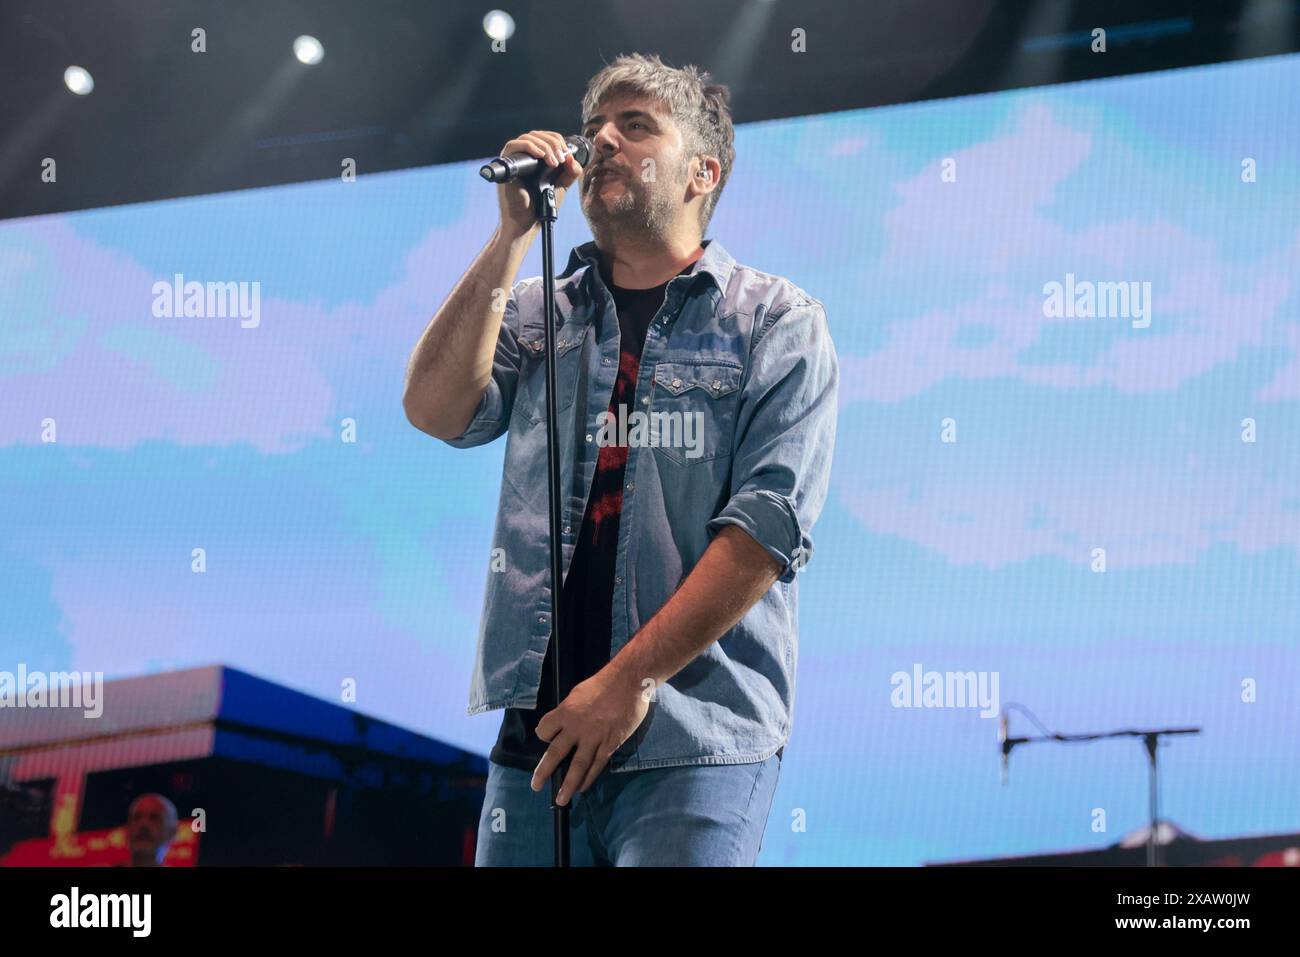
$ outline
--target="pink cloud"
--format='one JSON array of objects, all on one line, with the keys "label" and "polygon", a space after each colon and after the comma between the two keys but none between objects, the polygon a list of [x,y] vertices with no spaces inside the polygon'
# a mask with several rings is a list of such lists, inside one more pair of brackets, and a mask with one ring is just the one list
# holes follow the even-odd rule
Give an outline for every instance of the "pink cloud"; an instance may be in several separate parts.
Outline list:
[{"label": "pink cloud", "polygon": [[[867,355],[842,355],[841,401],[902,402],[950,378],[977,380],[1002,376],[1055,389],[1105,385],[1123,393],[1168,392],[1259,345],[1298,346],[1292,326],[1278,317],[1293,292],[1293,276],[1300,261],[1300,231],[1291,247],[1260,261],[1232,262],[1225,258],[1217,240],[1193,234],[1170,222],[1129,219],[1107,222],[1072,234],[1047,213],[1059,185],[1075,171],[1094,149],[1091,136],[1060,124],[1044,104],[1026,106],[1005,136],[955,153],[957,183],[941,183],[937,162],[895,188],[902,201],[882,218],[887,241],[872,282],[887,285],[896,271],[923,276],[931,268],[936,291],[949,279],[985,276],[983,289],[964,302],[912,315],[876,319],[888,332],[884,344]],[[1134,329],[1126,318],[1061,319],[1044,316],[1042,286],[1049,281],[1064,282],[1067,270],[1083,281],[1151,282],[1151,327]],[[1110,341],[1093,357],[1054,363],[1027,362],[1025,355],[1050,329],[1069,322],[1090,323]],[[1255,395],[1262,403],[1300,396],[1299,348],[1296,361]],[[978,347],[960,346],[958,337],[971,326],[986,334],[987,341]]]},{"label": "pink cloud", "polygon": [[[7,265],[18,273],[10,280],[24,289],[28,314],[11,317],[15,328],[38,332],[47,340],[64,342],[57,362],[6,378],[8,414],[0,421],[0,446],[37,443],[43,418],[56,420],[61,444],[122,449],[150,439],[166,439],[180,445],[249,443],[262,452],[286,452],[329,433],[327,417],[334,403],[334,390],[315,362],[308,330],[320,330],[319,314],[274,298],[262,297],[260,326],[242,330],[239,318],[155,318],[152,313],[154,283],[172,277],[157,275],[123,254],[79,235],[66,217],[48,217],[19,226],[48,251],[43,272],[34,260]],[[164,366],[112,348],[113,336],[124,329],[145,334],[163,356],[182,357],[211,373],[211,380],[189,388]],[[186,277],[237,281],[243,277]]]},{"label": "pink cloud", "polygon": [[1286,506],[1296,490],[1250,477],[1246,465],[1214,471],[1191,459],[1176,473],[1149,465],[1105,470],[1105,474],[1058,470],[1047,476],[1022,469],[990,471],[930,470],[924,484],[865,485],[837,479],[837,499],[871,532],[915,542],[957,565],[980,565],[991,569],[1046,555],[1087,568],[1093,547],[1105,548],[1108,570],[1192,562],[1216,543],[1233,543],[1247,553],[1288,546],[1300,554],[1300,511]]},{"label": "pink cloud", "polygon": [[[248,443],[262,453],[289,453],[313,441],[334,439],[349,408],[340,408],[339,384],[353,382],[359,369],[373,370],[376,363],[389,366],[394,410],[398,410],[407,356],[462,265],[430,270],[429,264],[444,262],[446,248],[474,249],[482,244],[481,220],[465,218],[447,229],[431,231],[407,255],[395,281],[366,302],[348,301],[333,307],[281,297],[262,284],[259,325],[242,329],[239,318],[157,318],[152,315],[155,282],[173,280],[78,233],[69,217],[35,218],[6,228],[22,231],[30,249],[0,252],[0,290],[23,307],[9,318],[0,343],[0,368],[5,368],[6,414],[0,421],[0,446],[39,443],[43,418],[55,419],[61,444],[121,449],[158,438],[185,446]],[[128,342],[144,341],[155,356],[140,357],[113,345],[125,332]],[[189,276],[185,281],[257,281],[255,276]]]}]

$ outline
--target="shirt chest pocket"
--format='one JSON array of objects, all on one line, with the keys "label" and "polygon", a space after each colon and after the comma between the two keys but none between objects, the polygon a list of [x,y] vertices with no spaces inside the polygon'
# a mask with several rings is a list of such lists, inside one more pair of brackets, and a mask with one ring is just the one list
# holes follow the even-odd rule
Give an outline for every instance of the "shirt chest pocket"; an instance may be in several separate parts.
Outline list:
[{"label": "shirt chest pocket", "polygon": [[698,362],[659,362],[655,368],[650,418],[652,441],[659,453],[677,465],[688,466],[730,456],[742,371],[740,363],[710,360]]},{"label": "shirt chest pocket", "polygon": [[[522,354],[521,379],[516,398],[515,409],[533,423],[541,422],[545,415],[545,347],[544,332],[540,329],[528,329],[521,334],[519,340]],[[556,369],[557,411],[562,412],[572,405],[577,385],[581,351],[578,347],[582,345],[588,326],[574,324],[563,327],[557,335],[556,348]]]}]

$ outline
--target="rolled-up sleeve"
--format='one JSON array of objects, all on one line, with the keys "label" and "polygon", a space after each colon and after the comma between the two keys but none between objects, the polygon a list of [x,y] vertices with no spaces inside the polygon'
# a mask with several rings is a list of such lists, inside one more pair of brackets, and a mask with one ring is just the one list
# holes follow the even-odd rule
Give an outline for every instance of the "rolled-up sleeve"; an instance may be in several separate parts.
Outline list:
[{"label": "rolled-up sleeve", "polygon": [[752,353],[747,378],[742,387],[733,442],[732,478],[729,501],[707,525],[710,540],[725,525],[738,525],[759,543],[781,566],[779,581],[790,582],[813,555],[812,530],[827,497],[837,418],[838,363],[822,303],[814,299],[803,299],[768,320]]},{"label": "rolled-up sleeve", "polygon": [[495,350],[492,373],[473,417],[463,433],[455,438],[441,440],[455,448],[471,448],[490,443],[508,430],[522,363],[522,354],[519,341],[520,323],[520,296],[535,279],[526,279],[514,285],[506,301]]}]

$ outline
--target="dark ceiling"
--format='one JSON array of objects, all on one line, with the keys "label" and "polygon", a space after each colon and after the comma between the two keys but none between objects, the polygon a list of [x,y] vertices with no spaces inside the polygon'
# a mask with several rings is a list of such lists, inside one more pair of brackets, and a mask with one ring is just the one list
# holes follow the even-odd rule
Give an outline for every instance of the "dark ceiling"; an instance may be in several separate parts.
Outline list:
[{"label": "dark ceiling", "polygon": [[[908,0],[869,3],[846,0],[629,0],[466,3],[459,0],[372,0],[371,4],[330,0],[121,0],[114,2],[56,0],[0,1],[0,219],[339,176],[342,157],[354,157],[360,174],[493,156],[507,139],[529,129],[577,130],[579,101],[589,76],[621,52],[657,52],[670,64],[698,63],[731,88],[736,123],[1076,80],[1289,52],[1299,48],[1297,0],[1238,0],[1183,2]],[[517,25],[503,52],[493,52],[481,21],[493,7],[509,11]],[[292,41],[302,33],[320,38],[326,54],[319,66],[304,66],[292,56]],[[64,69],[73,63],[89,70],[96,84],[90,96],[74,97],[63,84]],[[1092,53],[1089,33],[1097,25],[1108,30],[1108,52]],[[57,183],[41,182],[43,158],[58,161]],[[191,30],[205,29],[207,52],[191,52]],[[805,30],[807,53],[791,53],[791,31]]]}]

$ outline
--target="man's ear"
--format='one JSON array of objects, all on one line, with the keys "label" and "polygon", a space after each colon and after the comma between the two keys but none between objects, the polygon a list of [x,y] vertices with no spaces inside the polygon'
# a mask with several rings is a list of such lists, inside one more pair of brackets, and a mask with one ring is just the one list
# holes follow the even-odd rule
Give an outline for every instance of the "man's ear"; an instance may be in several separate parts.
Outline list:
[{"label": "man's ear", "polygon": [[714,181],[714,174],[712,169],[705,160],[701,158],[697,158],[692,164],[692,176],[693,182],[702,187],[710,186]]}]

